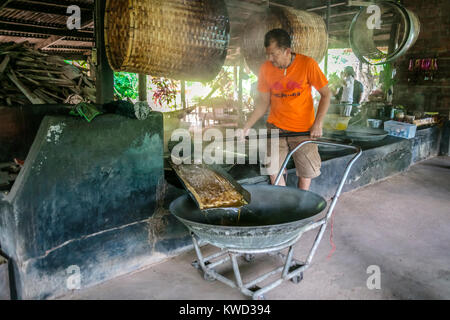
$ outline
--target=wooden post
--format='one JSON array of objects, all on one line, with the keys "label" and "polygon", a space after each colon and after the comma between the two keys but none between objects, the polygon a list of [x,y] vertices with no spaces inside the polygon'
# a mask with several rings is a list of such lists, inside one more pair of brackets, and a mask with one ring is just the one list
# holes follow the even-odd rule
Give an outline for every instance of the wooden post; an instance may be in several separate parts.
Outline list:
[{"label": "wooden post", "polygon": [[147,75],[145,74],[140,74],[138,75],[139,91],[139,101],[142,101],[147,102]]},{"label": "wooden post", "polygon": [[236,99],[238,95],[238,67],[239,66],[235,65],[233,67],[234,83],[233,90],[233,99]]},{"label": "wooden post", "polygon": [[[330,29],[329,31],[330,26],[331,10],[331,0],[327,0],[327,5],[326,20],[326,24],[327,32],[329,35]],[[324,73],[327,78],[328,75],[328,64],[329,52],[328,45],[327,47],[324,64]]]},{"label": "wooden post", "polygon": [[238,124],[240,128],[244,123],[243,119],[243,87],[242,80],[244,73],[244,60],[242,56],[241,55],[239,62],[240,62],[239,69],[239,75],[238,94],[238,102],[239,100],[238,109]]},{"label": "wooden post", "polygon": [[95,42],[97,59],[96,82],[96,104],[103,104],[113,101],[114,83],[114,78],[113,71],[110,66],[106,56],[104,37],[104,20],[106,0],[95,0],[95,12],[94,16],[95,24]]},{"label": "wooden post", "polygon": [[183,80],[181,80],[181,91],[180,89],[181,97],[181,101],[182,107],[184,110],[187,106],[186,104],[185,89],[185,81]]}]

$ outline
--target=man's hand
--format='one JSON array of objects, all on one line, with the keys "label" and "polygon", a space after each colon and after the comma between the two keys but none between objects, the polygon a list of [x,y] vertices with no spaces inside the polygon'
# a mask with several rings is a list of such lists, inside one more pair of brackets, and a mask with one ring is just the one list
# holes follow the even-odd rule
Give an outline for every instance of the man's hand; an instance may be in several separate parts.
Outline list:
[{"label": "man's hand", "polygon": [[310,138],[313,139],[319,138],[323,136],[322,124],[315,122],[311,128],[310,129]]},{"label": "man's hand", "polygon": [[330,104],[331,94],[331,92],[328,86],[324,86],[324,87],[318,90],[321,96],[317,112],[315,121],[313,125],[310,129],[310,137],[313,139],[320,138],[323,134],[322,125]]},{"label": "man's hand", "polygon": [[249,135],[249,131],[250,129],[245,127],[242,129],[237,129],[236,132],[236,137],[237,137],[239,141],[241,141],[245,140],[245,137]]},{"label": "man's hand", "polygon": [[242,140],[247,136],[248,136],[250,128],[266,113],[269,108],[270,104],[270,92],[259,92],[257,99],[257,101],[254,112],[252,114],[247,122],[244,126],[243,129],[239,129],[237,133],[238,138],[239,136]]}]

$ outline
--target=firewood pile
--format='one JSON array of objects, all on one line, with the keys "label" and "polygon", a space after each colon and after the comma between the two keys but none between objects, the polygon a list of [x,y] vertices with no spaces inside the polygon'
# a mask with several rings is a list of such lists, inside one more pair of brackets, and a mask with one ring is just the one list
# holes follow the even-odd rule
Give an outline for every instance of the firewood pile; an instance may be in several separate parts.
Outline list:
[{"label": "firewood pile", "polygon": [[89,75],[88,70],[83,67],[67,64],[62,57],[49,55],[34,49],[29,44],[1,43],[0,48],[0,106],[10,106],[26,104],[50,104],[65,103],[76,104],[83,101],[88,102],[95,102],[95,87],[93,79]]}]

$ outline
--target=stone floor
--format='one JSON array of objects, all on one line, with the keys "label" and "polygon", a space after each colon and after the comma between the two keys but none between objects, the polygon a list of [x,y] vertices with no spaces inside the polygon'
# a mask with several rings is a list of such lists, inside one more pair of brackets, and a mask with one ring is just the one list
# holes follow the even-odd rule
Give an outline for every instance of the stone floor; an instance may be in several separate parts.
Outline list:
[{"label": "stone floor", "polygon": [[[411,167],[409,171],[355,191],[343,194],[337,203],[333,221],[333,240],[337,250],[328,258],[331,249],[329,224],[309,269],[304,272],[304,280],[298,284],[285,282],[265,295],[267,299],[450,299],[450,157],[437,157]],[[239,292],[217,281],[208,283],[189,263],[196,258],[193,249],[136,273],[123,276],[93,287],[76,291],[61,299],[248,299]],[[261,272],[269,270],[282,263],[274,256],[260,255],[251,264],[241,260],[243,280],[252,279]],[[296,245],[295,256],[301,261],[311,247],[316,231],[310,231]],[[367,283],[376,284],[371,265],[380,270],[380,289],[375,288],[369,289]],[[227,265],[224,271],[226,275],[232,276],[231,268]],[[206,246],[203,250],[213,253],[214,247]]]}]

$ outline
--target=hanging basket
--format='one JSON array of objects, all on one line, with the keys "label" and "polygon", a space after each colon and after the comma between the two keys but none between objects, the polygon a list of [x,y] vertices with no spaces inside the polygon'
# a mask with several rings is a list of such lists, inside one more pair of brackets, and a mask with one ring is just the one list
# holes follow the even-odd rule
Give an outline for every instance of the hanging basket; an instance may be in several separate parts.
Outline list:
[{"label": "hanging basket", "polygon": [[229,39],[229,19],[224,0],[107,0],[105,15],[105,44],[107,57],[113,70],[147,74],[151,76],[193,81],[208,81],[213,79],[219,72],[226,58]]},{"label": "hanging basket", "polygon": [[245,60],[250,69],[257,75],[260,67],[266,60],[266,55],[264,45],[264,37],[267,32],[275,28],[280,28],[285,30],[291,35],[291,48],[293,52],[302,54],[313,58],[319,63],[325,55],[328,44],[328,37],[325,24],[322,18],[316,14],[290,8],[275,8],[271,7],[263,14],[254,15],[247,23],[244,29],[245,31],[242,44],[242,49]]}]

